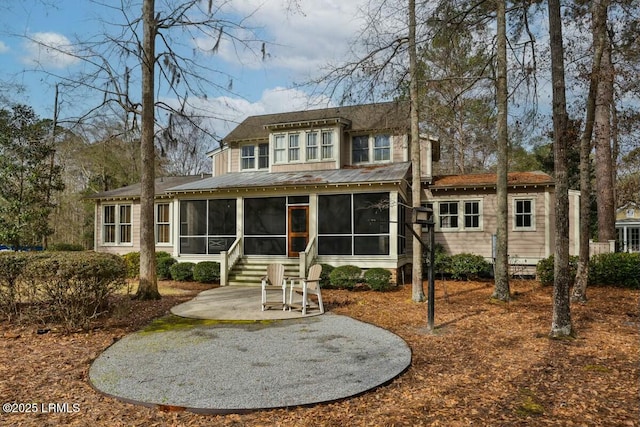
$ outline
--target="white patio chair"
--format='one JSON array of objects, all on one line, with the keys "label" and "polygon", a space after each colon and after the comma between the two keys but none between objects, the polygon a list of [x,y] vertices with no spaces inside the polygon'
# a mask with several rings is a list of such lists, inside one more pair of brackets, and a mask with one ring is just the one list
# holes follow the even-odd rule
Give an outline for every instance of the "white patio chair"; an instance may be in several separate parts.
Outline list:
[{"label": "white patio chair", "polygon": [[[316,295],[318,302],[318,307],[321,314],[324,313],[324,309],[322,299],[320,285],[320,278],[322,267],[320,264],[316,264],[310,267],[307,278],[303,278],[291,279],[289,301],[288,305],[290,310],[292,309],[301,309],[303,315],[306,315],[307,309],[310,305],[309,295]],[[299,303],[293,302],[294,294],[297,294],[300,293],[302,298]]]},{"label": "white patio chair", "polygon": [[[267,275],[261,278],[262,298],[262,311],[273,306],[280,307],[284,310],[286,309],[286,280],[284,276],[285,268],[283,264],[270,264],[267,268]],[[275,293],[271,291],[276,291],[279,295],[278,300],[268,300],[268,292]]]}]

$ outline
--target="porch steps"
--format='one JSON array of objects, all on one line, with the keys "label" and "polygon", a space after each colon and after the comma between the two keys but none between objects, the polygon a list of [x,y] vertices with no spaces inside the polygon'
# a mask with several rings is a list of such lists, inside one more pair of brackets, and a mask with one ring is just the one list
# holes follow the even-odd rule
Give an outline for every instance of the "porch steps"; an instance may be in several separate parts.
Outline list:
[{"label": "porch steps", "polygon": [[285,276],[290,277],[299,277],[299,266],[297,258],[251,258],[243,257],[237,262],[231,270],[228,277],[228,284],[236,286],[260,286],[262,277],[266,274],[267,266],[272,263],[282,263],[285,267]]}]

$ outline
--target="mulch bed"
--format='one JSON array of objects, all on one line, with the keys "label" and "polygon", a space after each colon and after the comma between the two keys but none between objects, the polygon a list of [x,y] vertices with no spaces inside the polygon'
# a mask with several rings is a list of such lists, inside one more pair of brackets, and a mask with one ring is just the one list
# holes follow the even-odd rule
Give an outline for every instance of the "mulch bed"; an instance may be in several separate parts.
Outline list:
[{"label": "mulch bed", "polygon": [[577,335],[575,339],[553,340],[548,338],[552,313],[552,289],[531,281],[511,281],[513,300],[507,304],[491,302],[492,283],[437,281],[436,286],[436,333],[426,332],[426,303],[412,303],[410,285],[388,292],[323,290],[323,299],[328,310],[380,326],[400,335],[412,348],[412,365],[406,372],[388,384],[354,398],[320,405],[219,416],[167,411],[128,404],[103,395],[88,384],[88,371],[91,363],[103,350],[123,336],[140,328],[152,319],[167,313],[170,307],[186,300],[203,288],[199,285],[174,283],[168,285],[189,290],[190,294],[169,296],[159,301],[141,302],[121,298],[111,317],[98,321],[90,331],[65,333],[50,325],[44,325],[50,332],[42,334],[43,325],[23,326],[0,324],[0,394],[3,402],[24,403],[19,409],[33,412],[14,414],[0,413],[0,425],[45,426],[71,425],[120,426],[381,426],[465,426],[469,425],[514,426],[639,426],[639,291],[605,287],[588,289],[589,304],[572,306],[572,319]]}]

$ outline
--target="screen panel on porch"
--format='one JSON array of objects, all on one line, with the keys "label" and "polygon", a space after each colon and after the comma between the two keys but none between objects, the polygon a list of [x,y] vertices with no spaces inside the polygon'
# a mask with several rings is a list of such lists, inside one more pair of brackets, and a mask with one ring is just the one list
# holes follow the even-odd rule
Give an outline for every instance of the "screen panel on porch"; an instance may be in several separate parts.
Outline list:
[{"label": "screen panel on porch", "polygon": [[229,248],[236,238],[236,199],[213,199],[211,200],[192,200],[180,202],[180,253],[187,254],[217,254]]},{"label": "screen panel on porch", "polygon": [[322,255],[389,255],[389,193],[357,193],[355,194],[327,195],[320,195],[318,199],[318,253]]},{"label": "screen panel on porch", "polygon": [[244,245],[244,253],[248,255],[286,255],[286,232],[287,206],[286,197],[273,197],[269,198],[248,198],[244,200],[244,228],[245,232]]}]

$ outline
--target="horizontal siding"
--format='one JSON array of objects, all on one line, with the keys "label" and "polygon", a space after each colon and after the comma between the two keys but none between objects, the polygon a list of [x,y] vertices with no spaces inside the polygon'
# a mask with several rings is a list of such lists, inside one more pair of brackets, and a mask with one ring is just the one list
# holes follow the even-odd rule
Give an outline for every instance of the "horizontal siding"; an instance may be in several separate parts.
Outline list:
[{"label": "horizontal siding", "polygon": [[332,169],[336,169],[336,161],[321,161],[319,162],[300,163],[296,163],[282,164],[272,165],[271,172],[290,172],[311,171]]}]

